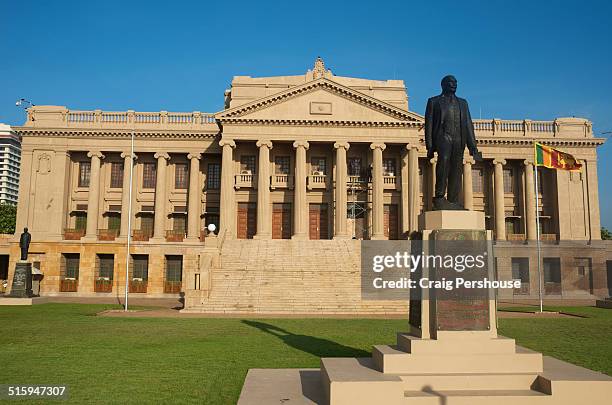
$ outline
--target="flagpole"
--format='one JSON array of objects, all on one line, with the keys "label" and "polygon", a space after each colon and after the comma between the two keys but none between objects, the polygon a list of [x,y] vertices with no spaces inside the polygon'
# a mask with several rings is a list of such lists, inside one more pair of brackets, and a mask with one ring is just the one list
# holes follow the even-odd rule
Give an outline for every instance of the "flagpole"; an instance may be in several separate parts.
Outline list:
[{"label": "flagpole", "polygon": [[131,133],[131,141],[129,183],[128,221],[127,248],[126,254],[125,285],[125,302],[124,311],[128,312],[129,279],[130,248],[131,241],[132,213],[132,200],[133,178],[134,154],[134,139],[135,135],[133,130]]},{"label": "flagpole", "polygon": [[544,312],[543,311],[543,304],[542,285],[541,262],[541,252],[540,229],[539,200],[539,196],[538,193],[539,189],[538,184],[538,165],[536,149],[538,144],[534,144],[534,164],[535,180],[534,184],[535,192],[535,203],[536,217],[537,259],[538,284],[539,294],[540,313]]}]

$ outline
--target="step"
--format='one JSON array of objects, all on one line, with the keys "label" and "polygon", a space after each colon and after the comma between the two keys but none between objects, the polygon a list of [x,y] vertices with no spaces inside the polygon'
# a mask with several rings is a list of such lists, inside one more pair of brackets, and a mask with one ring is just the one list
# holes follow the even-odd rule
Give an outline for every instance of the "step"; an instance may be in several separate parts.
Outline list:
[{"label": "step", "polygon": [[492,405],[533,405],[546,404],[551,405],[558,404],[551,396],[537,391],[526,389],[528,390],[452,390],[436,391],[432,390],[424,391],[406,391],[404,394],[404,404],[409,405]]},{"label": "step", "polygon": [[399,376],[404,384],[404,390],[409,391],[422,391],[427,389],[436,391],[491,390],[528,390],[536,388],[535,384],[538,379],[538,375],[534,373],[518,373],[510,374],[506,373],[496,374],[484,374],[467,374],[401,375]]},{"label": "step", "polygon": [[455,340],[449,339],[443,340],[429,339],[425,339],[404,333],[397,333],[397,341],[399,350],[409,353],[416,354],[492,354],[515,353],[515,340],[500,336],[495,338],[477,339],[459,339]]},{"label": "step", "polygon": [[373,347],[372,358],[377,369],[385,373],[400,374],[426,374],[439,373],[446,374],[461,373],[465,374],[494,373],[538,373],[542,371],[543,366],[541,354],[516,346],[516,353],[488,354],[419,354],[406,353],[396,346],[378,345]]}]

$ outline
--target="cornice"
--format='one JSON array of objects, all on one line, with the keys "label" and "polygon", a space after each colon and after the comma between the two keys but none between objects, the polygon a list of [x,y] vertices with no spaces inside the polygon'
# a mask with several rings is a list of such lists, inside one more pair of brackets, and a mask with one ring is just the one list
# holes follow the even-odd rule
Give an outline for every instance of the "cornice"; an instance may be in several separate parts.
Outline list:
[{"label": "cornice", "polygon": [[141,130],[129,131],[123,130],[119,131],[100,129],[91,130],[83,129],[69,129],[21,128],[14,132],[16,132],[23,136],[56,136],[79,137],[97,137],[114,138],[129,139],[133,131],[137,137],[154,138],[176,138],[199,139],[213,139],[219,135],[219,132],[205,132],[189,130],[181,131],[153,131]]},{"label": "cornice", "polygon": [[229,119],[224,119],[224,124],[253,125],[279,126],[312,127],[393,127],[397,128],[408,127],[419,128],[422,124],[417,122],[407,121],[345,121],[323,120],[285,120],[263,119],[231,118]]}]

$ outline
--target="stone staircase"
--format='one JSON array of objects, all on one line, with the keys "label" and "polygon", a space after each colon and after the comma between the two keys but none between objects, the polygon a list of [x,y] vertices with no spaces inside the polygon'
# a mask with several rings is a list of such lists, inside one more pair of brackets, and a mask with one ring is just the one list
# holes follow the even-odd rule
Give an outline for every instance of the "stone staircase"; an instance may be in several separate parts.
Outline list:
[{"label": "stone staircase", "polygon": [[245,314],[253,313],[270,314],[327,314],[331,315],[354,314],[407,314],[408,301],[374,301],[361,299],[360,270],[360,242],[353,240],[322,240],[318,241],[274,240],[226,240],[222,247],[219,265],[211,270],[211,287],[208,295],[189,307],[186,312],[224,313]]}]

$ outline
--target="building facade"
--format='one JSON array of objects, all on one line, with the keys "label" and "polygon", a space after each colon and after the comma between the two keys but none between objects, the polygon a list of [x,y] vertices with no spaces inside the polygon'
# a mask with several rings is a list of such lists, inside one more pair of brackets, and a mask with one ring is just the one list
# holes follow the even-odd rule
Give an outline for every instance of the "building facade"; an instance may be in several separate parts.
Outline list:
[{"label": "building facade", "polygon": [[0,203],[17,204],[18,199],[19,183],[20,162],[21,156],[21,141],[19,136],[12,131],[10,126],[4,124],[0,124]]},{"label": "building facade", "polygon": [[[365,312],[405,311],[407,304],[363,303],[359,297],[358,239],[406,239],[418,232],[418,215],[431,207],[436,158],[427,160],[423,139],[423,116],[410,111],[403,80],[370,80],[336,76],[319,60],[304,75],[254,78],[236,75],[225,95],[225,109],[215,114],[202,113],[77,111],[58,106],[30,107],[26,124],[16,130],[22,137],[22,180],[20,184],[17,230],[27,226],[32,234],[31,258],[44,273],[40,294],[92,296],[123,294],[127,267],[130,292],[149,297],[185,295],[188,307],[214,311],[318,311],[343,312],[351,304]],[[546,291],[549,296],[586,298],[608,295],[606,264],[610,257],[609,245],[601,243],[597,171],[597,147],[605,141],[593,136],[591,122],[580,118],[560,118],[550,121],[512,120],[474,120],[476,136],[485,161],[477,163],[465,154],[462,198],[466,208],[483,211],[496,240],[498,277],[522,279],[524,288],[507,294],[530,298],[537,296],[537,275],[535,269],[536,210],[540,211],[542,240],[547,247],[543,263]],[[584,164],[579,172],[539,170],[539,189],[534,189],[533,144],[536,140],[572,153]],[[18,251],[15,239],[9,246],[12,272]],[[132,230],[130,254],[125,253],[129,224]],[[218,227],[217,236],[206,231],[209,223]],[[540,197],[536,208],[535,191]]]}]

